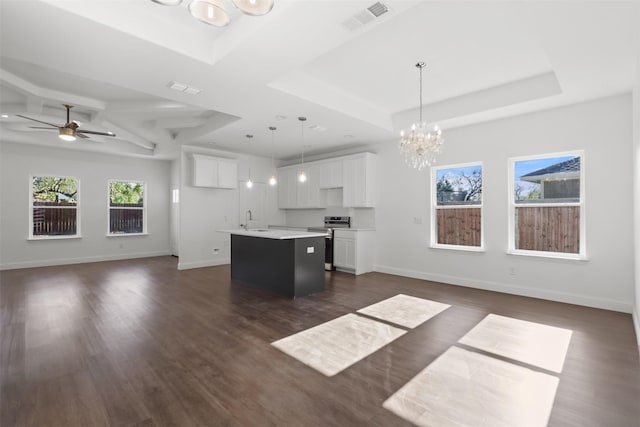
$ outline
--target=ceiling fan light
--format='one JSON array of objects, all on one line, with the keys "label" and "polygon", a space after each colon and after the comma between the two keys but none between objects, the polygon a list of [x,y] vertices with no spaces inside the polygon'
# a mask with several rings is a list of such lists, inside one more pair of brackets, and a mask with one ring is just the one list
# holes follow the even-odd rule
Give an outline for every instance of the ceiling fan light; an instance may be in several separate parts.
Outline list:
[{"label": "ceiling fan light", "polygon": [[274,5],[274,0],[233,0],[234,5],[241,11],[247,15],[258,16],[264,15],[270,12]]},{"label": "ceiling fan light", "polygon": [[189,4],[188,9],[193,17],[207,24],[218,27],[223,27],[229,24],[230,19],[220,0],[194,0]]},{"label": "ceiling fan light", "polygon": [[166,6],[176,6],[182,3],[182,0],[150,0],[153,1],[155,3],[160,4]]},{"label": "ceiling fan light", "polygon": [[72,142],[76,140],[76,133],[75,129],[63,127],[59,129],[59,138],[64,141],[68,142]]}]

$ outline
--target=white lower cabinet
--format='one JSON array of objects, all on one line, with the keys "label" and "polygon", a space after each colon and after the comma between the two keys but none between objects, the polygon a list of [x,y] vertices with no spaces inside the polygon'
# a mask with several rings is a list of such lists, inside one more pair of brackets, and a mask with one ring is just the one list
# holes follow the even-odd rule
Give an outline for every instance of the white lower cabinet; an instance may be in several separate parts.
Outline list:
[{"label": "white lower cabinet", "polygon": [[373,265],[375,253],[374,242],[374,231],[370,230],[341,230],[335,229],[333,242],[334,246],[334,264],[337,270],[351,272],[357,275],[373,271]]}]

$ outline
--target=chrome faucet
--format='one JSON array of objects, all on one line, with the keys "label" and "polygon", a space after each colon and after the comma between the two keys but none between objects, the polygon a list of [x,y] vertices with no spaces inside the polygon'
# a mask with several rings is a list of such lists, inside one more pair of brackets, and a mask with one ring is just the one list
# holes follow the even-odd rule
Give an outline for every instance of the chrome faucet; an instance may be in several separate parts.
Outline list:
[{"label": "chrome faucet", "polygon": [[248,223],[251,219],[252,221],[252,214],[251,210],[247,210],[245,213],[245,220],[244,229],[247,230],[248,228]]}]

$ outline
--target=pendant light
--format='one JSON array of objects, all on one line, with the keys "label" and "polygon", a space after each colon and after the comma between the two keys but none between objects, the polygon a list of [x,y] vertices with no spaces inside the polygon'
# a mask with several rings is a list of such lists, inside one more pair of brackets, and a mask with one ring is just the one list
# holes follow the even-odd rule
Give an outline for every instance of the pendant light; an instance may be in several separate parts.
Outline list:
[{"label": "pendant light", "polygon": [[412,125],[411,129],[406,135],[403,129],[401,132],[401,138],[399,144],[399,150],[404,155],[406,164],[412,167],[421,170],[435,163],[437,155],[441,152],[444,141],[442,136],[442,132],[437,125],[431,128],[423,120],[422,85],[422,72],[425,67],[425,62],[419,62],[414,66],[419,70],[420,78],[420,111],[419,122]]},{"label": "pendant light", "polygon": [[300,120],[301,125],[302,147],[301,162],[299,171],[298,176],[298,180],[301,184],[302,183],[306,182],[307,178],[306,174],[304,170],[304,122],[307,120],[306,117],[298,117],[299,122]]},{"label": "pendant light", "polygon": [[277,183],[275,166],[274,155],[275,148],[274,137],[274,132],[276,129],[276,127],[270,125],[269,130],[271,131],[272,137],[271,157],[272,163],[272,174],[269,180],[269,185],[274,187]]},{"label": "pendant light", "polygon": [[249,189],[251,189],[253,186],[254,185],[252,180],[251,177],[251,170],[249,167],[248,180],[246,182],[246,187]]}]

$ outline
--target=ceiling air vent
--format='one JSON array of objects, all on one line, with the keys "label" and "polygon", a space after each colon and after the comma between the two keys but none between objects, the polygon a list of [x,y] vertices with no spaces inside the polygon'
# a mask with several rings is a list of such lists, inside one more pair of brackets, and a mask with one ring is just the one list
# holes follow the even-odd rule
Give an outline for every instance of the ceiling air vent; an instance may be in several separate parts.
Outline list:
[{"label": "ceiling air vent", "polygon": [[356,14],[354,16],[343,22],[343,26],[349,30],[354,31],[371,22],[382,15],[390,11],[388,6],[380,2],[376,2],[376,3]]},{"label": "ceiling air vent", "polygon": [[367,10],[377,18],[378,17],[389,11],[389,8],[385,5],[382,3],[378,2],[367,8]]}]

